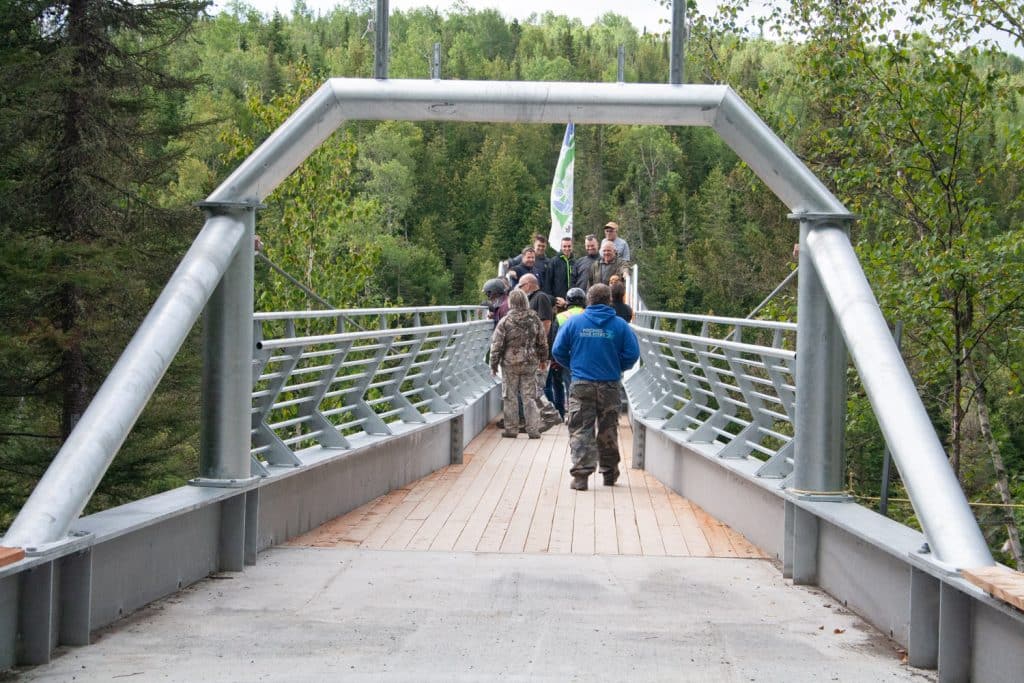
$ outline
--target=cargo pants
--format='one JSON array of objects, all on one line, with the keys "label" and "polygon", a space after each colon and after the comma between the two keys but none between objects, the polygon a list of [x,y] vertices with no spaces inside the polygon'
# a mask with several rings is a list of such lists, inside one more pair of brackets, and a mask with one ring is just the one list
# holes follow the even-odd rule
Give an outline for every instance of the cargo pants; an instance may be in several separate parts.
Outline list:
[{"label": "cargo pants", "polygon": [[572,464],[569,472],[574,476],[590,476],[598,466],[602,475],[617,475],[620,458],[618,446],[618,428],[621,381],[599,382],[575,380],[571,384],[566,408]]},{"label": "cargo pants", "polygon": [[525,429],[528,434],[540,434],[540,415],[536,401],[532,399],[537,393],[536,379],[537,373],[534,365],[522,367],[502,365],[502,390],[504,426],[505,431],[516,433],[519,427],[519,400],[521,396],[525,421]]}]

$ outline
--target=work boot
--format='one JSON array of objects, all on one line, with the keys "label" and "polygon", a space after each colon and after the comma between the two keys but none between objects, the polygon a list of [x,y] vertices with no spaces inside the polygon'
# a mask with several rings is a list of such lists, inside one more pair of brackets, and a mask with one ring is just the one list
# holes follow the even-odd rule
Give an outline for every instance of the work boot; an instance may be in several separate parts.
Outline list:
[{"label": "work boot", "polygon": [[545,432],[555,426],[562,424],[561,420],[554,417],[549,417],[544,419],[540,431]]},{"label": "work boot", "polygon": [[536,433],[528,433],[528,438],[531,439],[540,439],[542,435],[538,432],[534,432]]},{"label": "work boot", "polygon": [[515,431],[504,430],[501,434],[502,437],[509,438],[517,438],[519,432]]},{"label": "work boot", "polygon": [[574,490],[581,491],[586,491],[588,488],[588,476],[584,475],[573,475],[573,478],[570,484],[570,488]]},{"label": "work boot", "polygon": [[614,470],[607,472],[603,473],[603,482],[605,486],[614,486],[620,474],[618,470]]},{"label": "work boot", "polygon": [[505,427],[505,423],[503,418],[500,418],[497,422],[496,424],[497,428],[502,429],[506,428]]}]

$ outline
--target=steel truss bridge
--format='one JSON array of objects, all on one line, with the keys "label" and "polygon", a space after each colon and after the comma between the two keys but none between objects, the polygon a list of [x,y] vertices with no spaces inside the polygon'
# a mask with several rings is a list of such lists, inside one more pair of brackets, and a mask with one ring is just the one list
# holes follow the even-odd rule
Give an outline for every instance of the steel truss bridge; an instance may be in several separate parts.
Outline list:
[{"label": "steel truss bridge", "polygon": [[[635,325],[642,347],[641,368],[626,381],[634,436],[633,463],[731,526],[779,563],[792,583],[818,586],[906,648],[910,665],[937,671],[939,680],[1016,681],[1024,669],[1024,614],[966,581],[960,571],[994,563],[852,249],[847,231],[855,218],[742,100],[726,86],[330,79],[201,204],[208,220],[151,311],[0,544],[9,562],[0,568],[0,668],[48,662],[57,645],[87,645],[95,630],[217,572],[244,572],[266,550],[459,459],[465,447],[498,414],[499,392],[482,359],[491,328],[479,307],[253,313],[253,239],[260,202],[346,119],[462,122],[637,124],[712,127],[786,205],[801,234],[797,324],[640,312]],[[191,485],[85,517],[79,516],[183,341],[202,313],[204,333],[200,470]],[[858,371],[924,532],[904,527],[853,502],[844,494],[843,465],[847,359]]]}]

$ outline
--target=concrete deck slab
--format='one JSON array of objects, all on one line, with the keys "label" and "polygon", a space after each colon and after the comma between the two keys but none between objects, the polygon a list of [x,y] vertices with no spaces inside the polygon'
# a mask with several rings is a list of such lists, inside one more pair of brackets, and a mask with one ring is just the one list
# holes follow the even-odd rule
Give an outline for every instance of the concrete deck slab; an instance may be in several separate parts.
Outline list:
[{"label": "concrete deck slab", "polygon": [[514,555],[305,548],[273,548],[243,573],[219,575],[149,607],[98,633],[92,646],[59,650],[50,664],[21,672],[24,681],[152,680],[169,681],[467,681],[490,680],[584,681],[934,681],[934,675],[902,665],[895,645],[817,589],[788,586],[774,566],[763,560],[662,557]]}]

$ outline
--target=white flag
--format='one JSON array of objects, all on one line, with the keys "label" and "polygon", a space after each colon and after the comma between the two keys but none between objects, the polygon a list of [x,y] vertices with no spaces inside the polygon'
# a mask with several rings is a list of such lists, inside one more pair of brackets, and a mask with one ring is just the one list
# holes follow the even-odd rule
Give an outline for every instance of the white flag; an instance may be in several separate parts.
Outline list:
[{"label": "white flag", "polygon": [[574,124],[570,122],[567,126],[561,150],[555,172],[551,192],[551,226],[549,236],[549,246],[558,253],[562,237],[571,237],[573,229],[573,183],[575,148]]}]

